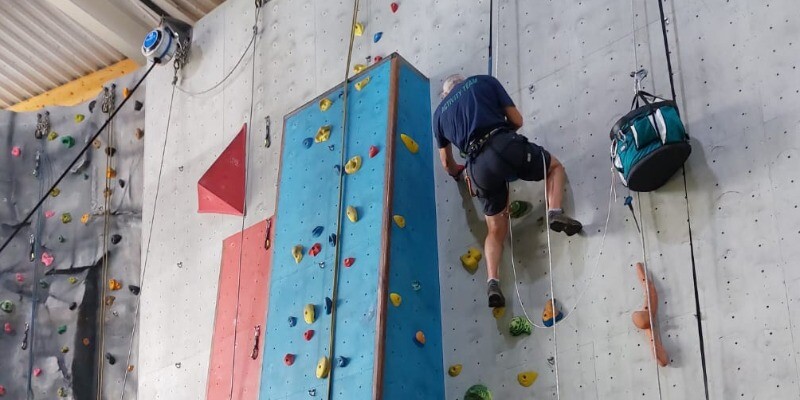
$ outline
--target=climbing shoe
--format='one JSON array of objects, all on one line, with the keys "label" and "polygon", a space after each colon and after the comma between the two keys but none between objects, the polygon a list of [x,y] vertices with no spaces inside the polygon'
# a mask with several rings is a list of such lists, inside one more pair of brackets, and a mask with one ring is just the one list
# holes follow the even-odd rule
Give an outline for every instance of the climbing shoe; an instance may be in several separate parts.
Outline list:
[{"label": "climbing shoe", "polygon": [[505,307],[505,299],[502,293],[499,285],[499,281],[493,279],[488,282],[488,291],[487,289],[488,297],[488,304],[490,308]]},{"label": "climbing shoe", "polygon": [[552,210],[547,212],[551,215],[549,215],[549,228],[556,232],[565,232],[569,236],[579,233],[582,229],[582,223],[567,216],[562,212]]}]

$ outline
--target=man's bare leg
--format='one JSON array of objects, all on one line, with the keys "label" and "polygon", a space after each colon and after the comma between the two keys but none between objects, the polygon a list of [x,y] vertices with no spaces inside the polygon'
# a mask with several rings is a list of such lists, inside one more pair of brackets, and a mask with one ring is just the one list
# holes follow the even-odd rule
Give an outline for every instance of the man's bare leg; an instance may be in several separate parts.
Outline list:
[{"label": "man's bare leg", "polygon": [[549,168],[547,172],[547,192],[548,214],[550,221],[550,228],[555,231],[560,232],[564,231],[569,237],[581,231],[582,227],[581,223],[565,215],[562,208],[562,203],[566,177],[565,169],[558,159],[551,155],[551,159]]},{"label": "man's bare leg", "polygon": [[487,264],[488,284],[489,307],[501,307],[505,306],[505,300],[499,288],[499,268],[501,261],[504,247],[504,243],[508,230],[508,223],[507,208],[495,215],[486,217],[488,231],[484,249],[486,253]]}]

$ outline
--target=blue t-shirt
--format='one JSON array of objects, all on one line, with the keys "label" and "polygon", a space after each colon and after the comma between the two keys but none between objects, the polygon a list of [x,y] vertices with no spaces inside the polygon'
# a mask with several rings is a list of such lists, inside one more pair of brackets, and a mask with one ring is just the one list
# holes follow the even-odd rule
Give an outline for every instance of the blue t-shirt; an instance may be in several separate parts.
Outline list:
[{"label": "blue t-shirt", "polygon": [[433,116],[433,131],[438,143],[439,148],[443,148],[452,143],[460,150],[464,152],[474,134],[488,131],[501,126],[507,125],[505,108],[514,104],[506,91],[498,80],[491,76],[485,75],[476,75],[468,78],[452,89],[437,108]]}]

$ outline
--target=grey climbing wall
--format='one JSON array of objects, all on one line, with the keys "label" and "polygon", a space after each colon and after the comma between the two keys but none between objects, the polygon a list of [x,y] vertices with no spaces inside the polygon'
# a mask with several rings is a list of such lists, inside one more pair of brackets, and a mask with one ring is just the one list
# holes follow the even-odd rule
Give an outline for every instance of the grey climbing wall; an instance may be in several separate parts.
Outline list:
[{"label": "grey climbing wall", "polygon": [[[643,257],[636,226],[621,200],[629,193],[617,183],[609,205],[611,181],[607,133],[614,121],[627,111],[633,88],[630,71],[647,68],[646,89],[665,96],[670,93],[656,0],[574,2],[494,0],[493,66],[525,116],[524,134],[548,148],[565,164],[568,173],[567,210],[586,224],[585,234],[576,237],[552,236],[553,275],[549,270],[540,183],[512,184],[513,196],[533,202],[532,214],[513,225],[519,292],[533,321],[539,323],[552,275],[556,298],[568,316],[556,329],[557,350],[551,330],[535,329],[531,337],[509,338],[507,320],[523,313],[515,294],[510,248],[506,252],[501,276],[510,307],[497,321],[485,305],[484,264],[474,276],[463,270],[458,258],[470,246],[481,247],[486,228],[473,200],[437,167],[435,172],[445,365],[463,364],[459,377],[444,376],[448,399],[459,399],[471,384],[486,383],[497,398],[554,397],[557,368],[561,398],[602,399],[611,398],[704,399],[704,379],[683,181],[679,175],[656,193],[641,195],[647,262],[661,297],[658,320],[671,366],[656,369],[646,338],[630,323],[630,313],[642,307],[643,294],[631,265]],[[790,0],[750,3],[693,0],[665,3],[679,104],[693,141],[687,177],[701,320],[710,398],[797,398],[800,391],[792,329],[798,319],[798,280],[791,263],[800,224],[796,207],[797,138],[800,120],[793,111],[799,95],[796,50],[800,11]],[[251,82],[251,59],[249,54],[223,85],[203,95],[176,92],[168,136],[166,132],[172,67],[155,69],[148,81],[148,133],[145,155],[144,240],[148,240],[150,216],[156,215],[142,306],[141,335],[149,346],[141,351],[141,398],[202,399],[208,367],[221,241],[242,228],[241,218],[196,214],[196,182],[243,123],[249,121],[251,85],[255,96],[248,150],[248,226],[274,213],[282,116],[343,79],[352,6],[348,1],[272,0],[261,11],[255,61],[255,82]],[[441,80],[452,73],[487,73],[490,1],[405,1],[392,13],[388,2],[363,1],[358,20],[365,23],[365,35],[355,39],[354,62],[397,51],[431,78],[431,107],[437,106]],[[197,23],[192,56],[178,86],[193,93],[213,86],[231,70],[250,40],[254,9],[251,0],[230,0]],[[532,369],[540,376],[530,388],[520,387],[515,375]],[[272,119],[272,147],[263,147],[264,117]],[[158,200],[152,207],[164,144],[166,151]],[[384,36],[375,44],[371,38],[380,30]],[[606,236],[605,221],[610,206],[611,213]]]},{"label": "grey climbing wall", "polygon": [[[127,285],[138,285],[139,273],[143,142],[135,134],[136,129],[144,127],[144,109],[134,111],[134,101],[145,101],[143,86],[118,114],[111,128],[114,154],[109,160],[105,151],[110,142],[106,133],[99,140],[99,147],[92,146],[61,183],[58,195],[50,197],[0,256],[0,299],[14,302],[14,312],[0,312],[0,351],[4,364],[0,377],[6,396],[13,399],[94,398],[101,373],[103,398],[120,397],[128,350],[132,350],[132,366],[126,393],[135,398],[137,342],[130,341],[136,297],[128,290]],[[48,112],[51,125],[42,139],[36,139],[37,113],[0,112],[0,163],[3,172],[0,180],[0,239],[5,240],[109,116],[102,112],[103,95],[101,91],[91,112],[89,102],[73,107],[52,107],[38,113]],[[117,106],[121,103],[123,88],[132,86],[142,73],[133,73],[114,82]],[[104,192],[108,165],[117,174],[110,182],[106,243],[104,248],[105,204]],[[108,279],[116,279],[124,286],[118,291],[108,290]],[[112,367],[102,356],[108,351],[118,361]],[[103,294],[116,297],[112,305],[104,307]],[[104,267],[103,259],[104,249],[109,255]],[[113,235],[119,235],[119,241],[110,242]]]}]

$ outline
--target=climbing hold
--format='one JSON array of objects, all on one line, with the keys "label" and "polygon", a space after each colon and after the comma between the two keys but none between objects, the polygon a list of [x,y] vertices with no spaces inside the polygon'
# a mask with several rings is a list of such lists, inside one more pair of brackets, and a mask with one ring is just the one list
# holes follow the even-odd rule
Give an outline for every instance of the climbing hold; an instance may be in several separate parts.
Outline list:
[{"label": "climbing hold", "polygon": [[111,235],[110,242],[115,245],[119,243],[121,241],[122,237],[122,236],[118,234]]},{"label": "climbing hold", "polygon": [[513,336],[519,336],[523,334],[531,335],[532,329],[532,325],[530,321],[526,318],[522,316],[514,316],[509,323],[509,333]]},{"label": "climbing hold", "polygon": [[347,218],[352,222],[354,223],[358,221],[358,214],[356,208],[351,206],[347,206],[346,211]]},{"label": "climbing hold", "polygon": [[452,377],[456,377],[462,372],[463,366],[460,364],[456,364],[451,366],[448,368],[448,375]]},{"label": "climbing hold", "polygon": [[57,333],[60,334],[62,334],[66,332],[67,330],[67,326],[65,325],[60,325],[57,329]]},{"label": "climbing hold", "polygon": [[398,3],[394,2],[393,1],[390,5],[391,11],[394,13],[396,13],[399,7]]},{"label": "climbing hold", "polygon": [[[543,324],[547,327],[551,327],[555,323],[559,322],[563,317],[563,315],[561,311],[555,307],[555,300],[551,300],[546,303],[542,314],[542,318]],[[555,320],[553,319],[555,314]]]},{"label": "climbing hold", "polygon": [[49,141],[53,141],[58,138],[59,135],[54,131],[52,131],[48,134],[47,139]]},{"label": "climbing hold", "polygon": [[111,179],[116,178],[117,174],[115,169],[109,167],[109,168],[106,169],[106,178]]},{"label": "climbing hold", "polygon": [[33,375],[37,377],[41,375],[42,373],[42,372],[41,368],[37,368],[39,367],[33,369]]},{"label": "climbing hold", "polygon": [[315,143],[319,143],[327,141],[330,137],[331,130],[332,126],[330,125],[322,125],[318,130],[316,135],[315,136],[314,141]]},{"label": "climbing hold", "polygon": [[115,358],[112,354],[108,353],[105,354],[105,359],[110,363],[108,364],[113,365],[116,363],[116,359]]},{"label": "climbing hold", "polygon": [[67,394],[67,389],[63,387],[59,387],[58,392],[57,390],[57,395],[62,398],[67,397],[68,393]]},{"label": "climbing hold", "polygon": [[344,168],[346,174],[352,174],[356,172],[360,169],[362,161],[362,160],[360,156],[354,156],[346,163]]},{"label": "climbing hold", "polygon": [[295,245],[292,249],[292,255],[297,265],[300,263],[303,257],[303,246],[298,244],[299,245]]},{"label": "climbing hold", "polygon": [[341,170],[341,166],[339,165],[334,165],[334,171],[337,176],[340,176],[342,172]]},{"label": "climbing hold", "polygon": [[119,281],[115,279],[110,279],[108,282],[109,288],[110,290],[115,291],[120,290],[122,287],[122,283]]},{"label": "climbing hold", "polygon": [[377,63],[383,59],[383,57],[378,55],[373,58],[373,62],[376,63]]},{"label": "climbing hold", "polygon": [[115,155],[116,151],[117,150],[113,147],[106,147],[104,151],[108,157],[112,157]]},{"label": "climbing hold", "polygon": [[336,360],[338,368],[339,367],[346,367],[349,362],[349,359],[342,356],[338,356]]},{"label": "climbing hold", "polygon": [[351,267],[354,263],[356,258],[350,257],[344,259],[344,263],[345,267]]},{"label": "climbing hold", "polygon": [[83,338],[82,340],[82,344],[85,346],[89,346],[90,345],[90,341],[89,338]]},{"label": "climbing hold", "polygon": [[45,219],[46,218],[50,218],[54,216],[55,214],[55,212],[51,210],[48,210],[44,212]]},{"label": "climbing hold", "polygon": [[72,220],[71,214],[69,213],[64,213],[61,215],[61,219],[62,223],[66,224],[71,222]]},{"label": "climbing hold", "polygon": [[315,243],[309,250],[309,255],[314,256],[318,255],[320,253],[321,249],[321,244],[319,243]]},{"label": "climbing hold", "polygon": [[50,191],[50,196],[55,198],[56,197],[59,195],[60,195],[61,192],[59,188],[53,188],[51,192]]},{"label": "climbing hold", "polygon": [[368,153],[370,158],[374,158],[379,152],[379,150],[376,146],[372,145],[373,146],[370,146]]},{"label": "climbing hold", "polygon": [[319,107],[322,112],[323,110],[323,112],[328,110],[332,104],[332,101],[327,98],[324,98],[319,101]]},{"label": "climbing hold", "polygon": [[469,273],[474,274],[478,267],[479,263],[482,258],[482,253],[478,249],[470,247],[467,251],[467,253],[463,254],[460,258],[462,265]]},{"label": "climbing hold", "polygon": [[316,378],[323,379],[327,378],[330,370],[330,363],[327,357],[323,356],[318,362],[316,369]]},{"label": "climbing hold", "polygon": [[310,341],[312,339],[315,332],[316,331],[312,330],[309,329],[303,333],[303,337],[306,341]]},{"label": "climbing hold", "polygon": [[417,153],[419,149],[419,145],[409,136],[405,134],[401,133],[401,139],[405,146],[412,154],[416,154]]},{"label": "climbing hold", "polygon": [[333,306],[333,302],[331,298],[327,297],[325,299],[325,307],[324,305],[325,313],[329,315],[330,315],[332,311]]},{"label": "climbing hold", "polygon": [[538,373],[534,371],[526,371],[518,374],[517,379],[520,385],[524,387],[529,387],[535,382],[538,377]]},{"label": "climbing hold", "polygon": [[11,152],[12,156],[17,157],[19,157],[21,154],[21,148],[17,146],[13,146]]},{"label": "climbing hold", "polygon": [[136,128],[135,131],[135,137],[137,140],[141,140],[143,138],[144,134],[144,133],[143,129],[139,128]]},{"label": "climbing hold", "polygon": [[378,32],[373,35],[373,42],[376,43],[382,38],[383,32]]},{"label": "climbing hold", "polygon": [[58,240],[59,243],[63,243],[67,240],[61,235],[59,235],[57,240]]},{"label": "climbing hold", "polygon": [[426,342],[426,339],[424,333],[421,331],[417,331],[414,337],[415,342],[419,345],[422,346],[424,346]]},{"label": "climbing hold", "polygon": [[69,347],[65,346],[63,346],[63,348],[62,346],[60,350],[62,354],[63,352],[64,354],[69,352]]},{"label": "climbing hold", "polygon": [[510,203],[509,206],[509,213],[510,217],[515,219],[524,216],[532,207],[530,202],[517,200]]},{"label": "climbing hold", "polygon": [[464,396],[463,400],[492,400],[492,394],[486,386],[481,384],[477,384],[470,387],[466,392]]},{"label": "climbing hold", "polygon": [[412,290],[416,292],[417,291],[421,290],[421,283],[417,280],[415,280],[411,282],[411,284]]},{"label": "climbing hold", "polygon": [[309,396],[313,397],[316,396],[316,389],[314,388],[310,389],[308,391]]},{"label": "climbing hold", "polygon": [[399,294],[395,293],[390,293],[389,297],[391,302],[395,307],[399,307],[400,306],[402,302],[402,298]]},{"label": "climbing hold", "polygon": [[302,143],[305,148],[308,149],[312,146],[313,142],[313,138],[308,137],[310,138],[305,138]]},{"label": "climbing hold", "polygon": [[40,279],[38,283],[41,288],[43,289],[47,289],[50,287],[50,283],[43,279]]},{"label": "climbing hold", "polygon": [[393,218],[393,219],[395,223],[399,228],[403,228],[406,226],[406,222],[403,216],[398,215],[394,215]]},{"label": "climbing hold", "polygon": [[316,238],[317,237],[319,237],[322,233],[324,229],[324,227],[322,226],[316,226],[312,231],[312,236]]},{"label": "climbing hold", "polygon": [[130,95],[130,89],[126,88],[123,88],[122,95],[123,93],[123,98],[127,99]]},{"label": "climbing hold", "polygon": [[143,104],[142,102],[137,100],[134,104],[134,109],[135,111],[139,111],[143,108]]},{"label": "climbing hold", "polygon": [[92,146],[96,149],[100,149],[102,145],[102,143],[100,139],[94,139],[92,143]]},{"label": "climbing hold", "polygon": [[128,365],[127,370],[128,372],[132,372],[134,369],[134,365]]},{"label": "climbing hold", "polygon": [[367,68],[367,66],[363,64],[355,64],[353,67],[353,73],[359,73],[365,69]]},{"label": "climbing hold", "polygon": [[7,313],[11,313],[13,312],[15,307],[13,302],[10,300],[3,300],[0,304],[0,310],[1,310]]},{"label": "climbing hold", "polygon": [[289,317],[288,318],[288,323],[289,327],[293,327],[296,325],[297,321],[296,317],[291,316]]},{"label": "climbing hold", "polygon": [[294,364],[295,359],[295,355],[293,354],[286,354],[284,357],[284,364],[288,366],[290,366]]},{"label": "climbing hold", "polygon": [[139,295],[141,291],[141,289],[139,286],[133,285],[129,285],[128,288],[130,292],[134,295]]},{"label": "climbing hold", "polygon": [[359,91],[361,91],[370,81],[370,77],[368,76],[358,82],[354,85],[356,90]]},{"label": "climbing hold", "polygon": [[86,224],[88,223],[90,218],[90,214],[86,213],[84,214],[83,214],[81,218],[81,222],[84,224]]},{"label": "climbing hold", "polygon": [[78,282],[78,279],[75,277],[70,277],[69,276],[68,281],[70,284],[74,284]]},{"label": "climbing hold", "polygon": [[333,247],[335,247],[337,243],[337,238],[336,234],[332,233],[328,238],[329,244]]},{"label": "climbing hold", "polygon": [[6,394],[6,390],[4,386],[2,385],[0,385],[0,396],[4,396]]},{"label": "climbing hold", "polygon": [[69,310],[75,310],[77,307],[77,303],[75,302],[71,302],[69,306]]},{"label": "climbing hold", "polygon": [[54,257],[50,254],[47,252],[43,252],[41,256],[41,261],[46,267],[50,267],[54,261]]},{"label": "climbing hold", "polygon": [[96,105],[96,100],[92,100],[88,105],[88,110],[89,108],[90,113],[93,113],[93,111]]},{"label": "climbing hold", "polygon": [[505,307],[496,307],[492,309],[493,318],[494,317],[495,319],[499,319],[503,317],[505,313]]},{"label": "climbing hold", "polygon": [[110,296],[106,296],[105,301],[105,305],[110,307],[111,306],[112,306],[116,298],[117,297],[113,296],[109,295]]},{"label": "climbing hold", "polygon": [[84,121],[85,117],[83,114],[76,114],[74,117],[74,119],[75,123],[79,123],[83,121]]},{"label": "climbing hold", "polygon": [[126,181],[125,180],[120,179],[119,178],[118,183],[120,187],[120,188],[124,188],[126,184]]},{"label": "climbing hold", "polygon": [[303,313],[304,321],[308,324],[313,324],[315,321],[316,317],[315,308],[313,304],[307,304],[304,306]]},{"label": "climbing hold", "polygon": [[4,325],[4,331],[9,334],[13,333],[13,328],[10,322],[6,322]]},{"label": "climbing hold", "polygon": [[354,32],[355,36],[362,36],[364,32],[364,27],[362,23],[358,22],[356,22],[354,26]]},{"label": "climbing hold", "polygon": [[20,283],[24,282],[24,275],[21,273],[16,273],[16,277],[15,277],[17,282]]}]

